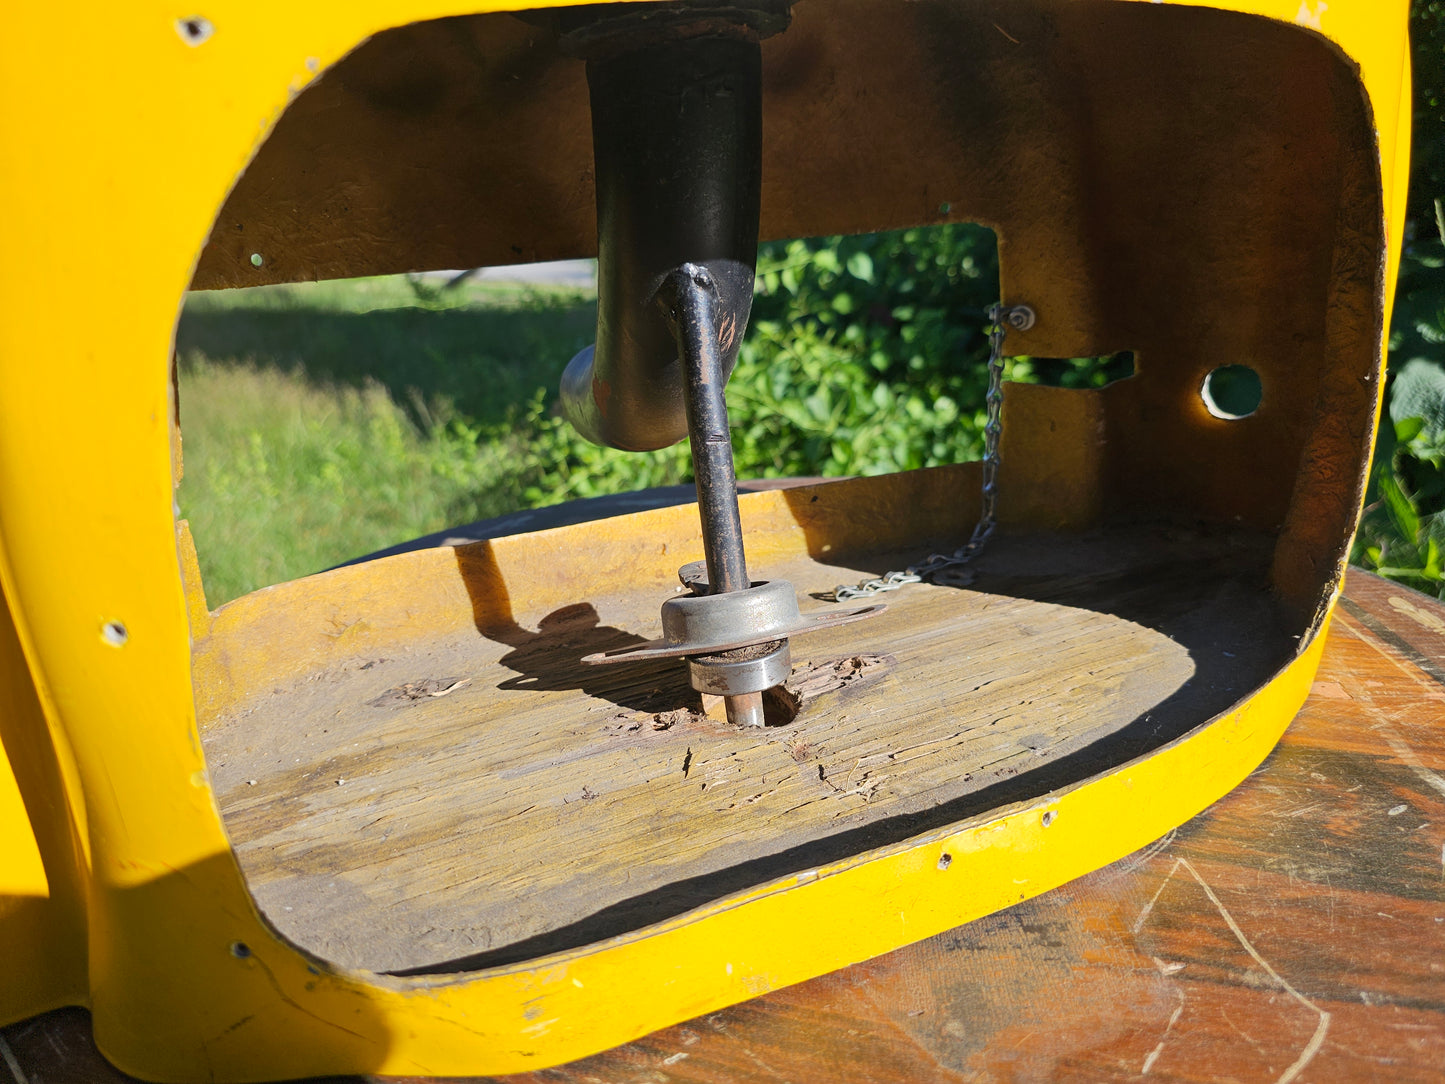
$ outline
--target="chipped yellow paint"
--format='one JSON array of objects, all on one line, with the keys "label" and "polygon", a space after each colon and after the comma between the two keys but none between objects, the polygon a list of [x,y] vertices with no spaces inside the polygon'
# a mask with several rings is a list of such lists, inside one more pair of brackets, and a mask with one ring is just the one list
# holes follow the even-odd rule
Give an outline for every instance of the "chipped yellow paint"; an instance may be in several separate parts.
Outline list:
[{"label": "chipped yellow paint", "polygon": [[[205,774],[192,695],[189,605],[180,570],[188,557],[172,516],[169,359],[177,310],[201,244],[226,193],[291,97],[360,41],[388,26],[508,6],[452,0],[209,0],[202,7],[215,32],[199,46],[187,43],[180,22],[192,11],[153,0],[71,5],[63,11],[24,0],[7,6],[0,27],[0,205],[6,213],[6,255],[0,262],[0,585],[20,646],[0,651],[0,831],[0,945],[28,948],[7,958],[0,1023],[67,1002],[89,1004],[100,1048],[122,1069],[154,1080],[257,1080],[342,1073],[473,1074],[541,1068],[622,1042],[667,1024],[869,957],[1016,902],[1122,856],[1207,806],[1261,762],[1307,694],[1322,638],[1238,710],[1139,761],[1030,807],[1004,809],[950,830],[762,886],[624,938],[536,962],[433,982],[333,971],[276,937],[257,915],[236,867]],[[1393,281],[1402,225],[1409,110],[1405,0],[1217,0],[1209,5],[1313,26],[1356,62],[1378,126]],[[118,647],[101,630],[119,621],[128,635]]]}]

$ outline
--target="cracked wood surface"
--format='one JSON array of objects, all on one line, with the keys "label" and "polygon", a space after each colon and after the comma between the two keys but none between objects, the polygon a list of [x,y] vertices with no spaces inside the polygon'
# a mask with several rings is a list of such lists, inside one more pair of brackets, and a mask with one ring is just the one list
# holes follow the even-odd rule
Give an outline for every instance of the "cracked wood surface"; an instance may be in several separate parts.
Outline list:
[{"label": "cracked wood surface", "polygon": [[[1352,570],[1310,700],[1273,755],[1235,792],[1147,849],[1036,899],[875,960],[679,1025],[595,1057],[508,1082],[806,1082],[1137,1080],[1141,1078],[1182,1081],[1439,1080],[1445,1049],[1445,606]],[[96,1054],[84,1011],[64,1010],[4,1029],[0,1079],[118,1084],[126,1080]]]},{"label": "cracked wood surface", "polygon": [[[976,565],[976,580],[965,589],[919,585],[887,596],[889,610],[876,618],[795,639],[792,687],[803,699],[796,720],[761,730],[738,730],[702,715],[680,662],[584,668],[577,659],[654,634],[661,596],[634,588],[575,602],[527,622],[423,638],[399,651],[337,659],[262,689],[204,728],[203,740],[218,801],[249,887],[269,920],[293,942],[340,966],[406,973],[472,970],[587,944],[664,919],[777,877],[854,855],[1092,775],[1169,740],[1233,705],[1290,657],[1295,642],[1274,619],[1263,581],[1269,541],[1248,534],[1134,527],[1069,536],[1001,536]],[[806,593],[863,574],[799,557],[766,570]]]}]

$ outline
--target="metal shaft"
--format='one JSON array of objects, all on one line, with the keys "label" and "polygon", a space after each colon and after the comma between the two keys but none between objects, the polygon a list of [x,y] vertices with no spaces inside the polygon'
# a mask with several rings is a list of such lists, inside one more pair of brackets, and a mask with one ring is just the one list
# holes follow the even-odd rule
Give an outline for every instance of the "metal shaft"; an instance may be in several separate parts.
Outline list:
[{"label": "metal shaft", "polygon": [[717,356],[724,380],[733,367],[752,303],[759,222],[761,163],[761,50],[757,40],[742,33],[695,33],[685,6],[679,6],[682,25],[672,27],[672,16],[659,16],[668,27],[637,28],[608,40],[609,47],[587,61],[592,116],[598,227],[598,324],[596,345],[583,350],[567,367],[560,386],[564,413],[580,434],[597,443],[639,452],[677,443],[687,431],[679,364],[671,337],[647,305],[660,278],[686,261],[706,268],[724,309],[734,318],[733,333],[720,341]]},{"label": "metal shaft", "polygon": [[[684,402],[697,491],[710,595],[747,590],[751,585],[746,565],[724,388],[727,374],[722,369],[719,335],[718,289],[708,269],[687,262],[668,273],[656,297],[672,328],[683,369]],[[762,692],[728,696],[724,698],[728,719],[735,724],[763,726]],[[736,313],[723,313],[724,320],[737,320]]]}]

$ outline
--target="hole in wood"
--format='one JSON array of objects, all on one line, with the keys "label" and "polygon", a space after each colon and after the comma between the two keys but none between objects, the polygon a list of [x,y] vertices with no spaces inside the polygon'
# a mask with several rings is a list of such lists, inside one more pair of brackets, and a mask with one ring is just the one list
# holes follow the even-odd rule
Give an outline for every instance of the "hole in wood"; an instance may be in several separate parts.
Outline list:
[{"label": "hole in wood", "polygon": [[1238,420],[1254,414],[1261,405],[1263,396],[1261,378],[1256,370],[1244,365],[1227,365],[1216,368],[1205,377],[1200,393],[1206,407],[1213,416],[1226,420]]},{"label": "hole in wood", "polygon": [[802,703],[801,697],[784,686],[779,686],[763,692],[765,727],[781,727],[792,723],[797,716]]}]

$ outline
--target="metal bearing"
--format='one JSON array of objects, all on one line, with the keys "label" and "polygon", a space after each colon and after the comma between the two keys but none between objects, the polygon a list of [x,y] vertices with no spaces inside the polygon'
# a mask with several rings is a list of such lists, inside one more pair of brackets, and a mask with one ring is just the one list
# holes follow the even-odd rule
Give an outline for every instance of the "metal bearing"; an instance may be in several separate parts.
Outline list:
[{"label": "metal bearing", "polygon": [[687,657],[691,686],[700,692],[724,695],[732,695],[761,692],[784,683],[791,673],[790,644],[784,639],[733,650],[720,655]]}]

